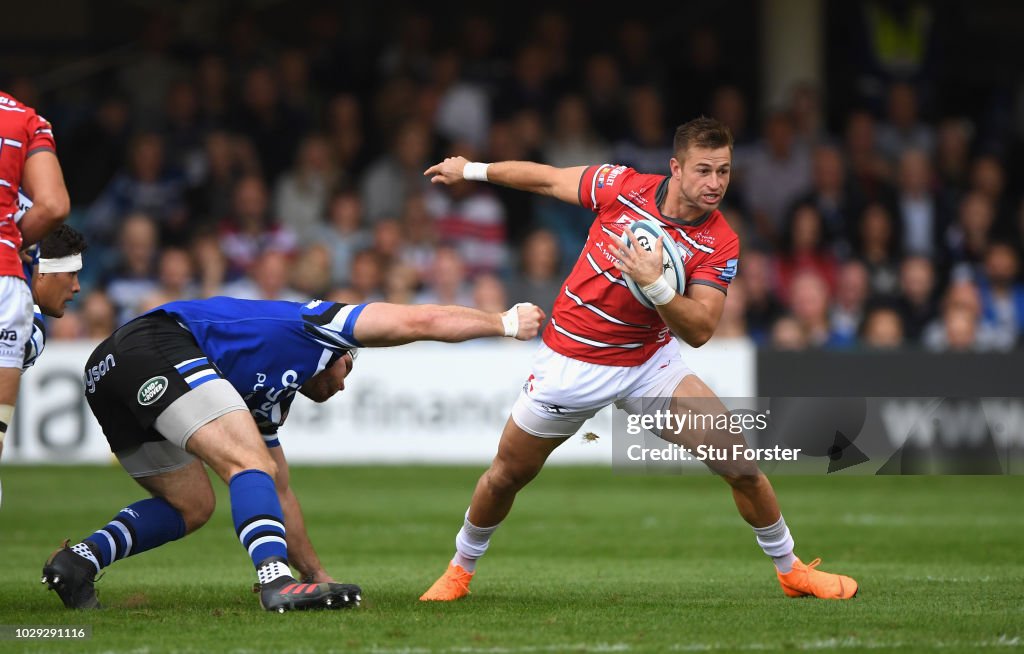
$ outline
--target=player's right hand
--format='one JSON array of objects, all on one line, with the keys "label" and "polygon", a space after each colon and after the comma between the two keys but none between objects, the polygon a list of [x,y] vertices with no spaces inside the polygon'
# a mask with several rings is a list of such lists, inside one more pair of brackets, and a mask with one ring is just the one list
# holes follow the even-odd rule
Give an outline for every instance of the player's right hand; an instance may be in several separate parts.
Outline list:
[{"label": "player's right hand", "polygon": [[463,172],[468,160],[464,157],[458,156],[456,157],[449,157],[429,168],[424,173],[425,176],[431,176],[430,183],[442,183],[448,185],[464,180]]},{"label": "player's right hand", "polygon": [[517,310],[518,316],[518,331],[515,336],[516,339],[523,341],[532,339],[536,337],[546,317],[545,312],[534,304],[528,303],[521,303],[513,307]]}]

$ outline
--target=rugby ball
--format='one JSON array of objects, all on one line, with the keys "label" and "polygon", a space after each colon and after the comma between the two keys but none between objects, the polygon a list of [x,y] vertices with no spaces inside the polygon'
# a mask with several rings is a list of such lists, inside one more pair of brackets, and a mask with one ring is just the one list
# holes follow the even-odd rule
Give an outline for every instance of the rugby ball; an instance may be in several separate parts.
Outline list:
[{"label": "rugby ball", "polygon": [[[634,234],[641,247],[648,251],[653,251],[658,238],[663,236],[663,276],[667,283],[678,293],[682,293],[685,289],[685,273],[684,266],[673,239],[667,234],[657,222],[649,219],[644,219],[632,223],[629,228]],[[654,309],[655,305],[651,302],[628,273],[623,272],[622,276],[627,286],[635,298],[644,306],[649,309]],[[624,233],[623,240],[626,249],[634,247],[632,242]]]}]

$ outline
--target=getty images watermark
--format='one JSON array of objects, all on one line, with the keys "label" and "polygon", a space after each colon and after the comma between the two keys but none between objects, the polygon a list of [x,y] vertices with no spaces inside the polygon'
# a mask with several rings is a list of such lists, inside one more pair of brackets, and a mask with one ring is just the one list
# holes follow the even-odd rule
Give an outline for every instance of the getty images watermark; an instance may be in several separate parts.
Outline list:
[{"label": "getty images watermark", "polygon": [[[626,433],[631,436],[639,436],[645,432],[684,439],[684,434],[693,433],[707,434],[717,432],[738,436],[757,430],[764,431],[769,427],[770,408],[762,413],[699,413],[687,408],[682,414],[666,409],[643,414],[630,414],[626,416]],[[718,442],[712,437],[705,442],[695,442],[689,445],[665,439],[660,447],[651,447],[649,443],[631,443],[626,446],[626,458],[633,462],[662,461],[734,462],[739,461],[797,461],[801,449],[776,445],[766,448],[749,447],[746,442]]]},{"label": "getty images watermark", "polygon": [[625,401],[612,412],[612,449],[613,471],[629,473],[675,473],[708,471],[725,475],[748,475],[759,470],[774,474],[874,475],[939,474],[1024,474],[1024,397],[798,397],[704,398],[636,398]]}]

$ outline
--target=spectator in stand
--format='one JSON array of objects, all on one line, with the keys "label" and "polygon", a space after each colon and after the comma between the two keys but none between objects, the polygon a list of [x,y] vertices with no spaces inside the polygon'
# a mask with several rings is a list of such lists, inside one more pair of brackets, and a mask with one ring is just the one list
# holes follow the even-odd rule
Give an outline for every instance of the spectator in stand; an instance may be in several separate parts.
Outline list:
[{"label": "spectator in stand", "polygon": [[227,285],[224,294],[236,298],[254,300],[281,300],[299,302],[305,302],[311,299],[300,294],[289,286],[290,273],[293,263],[292,258],[284,252],[275,250],[265,250],[259,253],[258,257],[250,268],[247,275]]},{"label": "spectator in stand", "polygon": [[554,95],[552,85],[552,62],[547,57],[547,51],[540,43],[526,43],[517,49],[512,63],[511,76],[505,80],[497,90],[491,105],[491,113],[497,120],[504,120],[523,110],[535,110],[542,113],[548,113],[554,105]]},{"label": "spectator in stand", "polygon": [[785,314],[777,318],[771,325],[769,347],[776,350],[785,351],[804,351],[811,347],[808,335],[804,327],[798,319],[791,315]]},{"label": "spectator in stand", "polygon": [[556,167],[568,167],[594,161],[607,162],[611,160],[611,151],[607,143],[592,130],[588,108],[582,97],[574,94],[567,94],[562,97],[555,108],[551,136],[543,149],[543,162]]},{"label": "spectator in stand", "polygon": [[331,257],[329,248],[321,243],[314,243],[304,249],[293,263],[290,276],[290,286],[301,296],[308,299],[324,298],[331,290]]},{"label": "spectator in stand", "polygon": [[821,93],[819,89],[812,81],[799,81],[792,86],[789,96],[789,108],[793,121],[795,134],[797,142],[804,147],[810,149],[825,141],[827,134],[825,127]]},{"label": "spectator in stand", "polygon": [[874,202],[866,206],[858,224],[857,240],[855,253],[858,259],[867,267],[871,295],[878,297],[891,297],[897,293],[899,282],[899,263],[901,254],[899,228],[895,223],[889,210],[882,204]]},{"label": "spectator in stand", "polygon": [[190,255],[195,267],[197,285],[196,298],[206,298],[223,294],[223,286],[227,278],[228,264],[226,256],[220,246],[219,238],[213,230],[207,230],[197,233],[190,243],[189,248]]},{"label": "spectator in stand", "polygon": [[942,198],[934,190],[933,171],[927,154],[922,150],[915,148],[906,148],[899,159],[897,192],[902,239],[902,249],[905,253],[924,256],[937,260],[942,253],[942,241],[945,231],[948,227],[948,217]]},{"label": "spectator in stand", "polygon": [[793,316],[798,322],[807,337],[810,347],[819,348],[842,348],[851,345],[855,340],[849,336],[839,333],[831,323],[829,312],[829,292],[827,283],[821,275],[813,270],[808,269],[797,272],[793,279],[789,306]]},{"label": "spectator in stand", "polygon": [[369,247],[372,241],[370,234],[363,226],[362,201],[360,194],[353,188],[342,188],[334,193],[329,204],[326,224],[321,226],[317,240],[329,249],[331,257],[331,284],[341,286],[347,284],[351,277],[352,261],[356,252]]},{"label": "spectator in stand", "polygon": [[195,75],[199,112],[203,124],[212,129],[223,129],[229,121],[229,76],[226,61],[222,55],[210,52],[203,54],[195,68]]},{"label": "spectator in stand", "polygon": [[316,234],[326,210],[330,191],[337,181],[338,175],[331,159],[330,148],[325,138],[317,133],[306,137],[300,145],[294,166],[283,174],[277,181],[274,191],[274,214],[280,218],[282,224],[295,234],[300,244],[307,245],[316,240]]},{"label": "spectator in stand", "polygon": [[524,241],[520,249],[520,266],[516,274],[512,276],[508,286],[509,297],[515,302],[530,302],[541,308],[549,315],[555,300],[562,291],[563,272],[561,268],[559,247],[556,236],[548,230],[538,229],[530,234]]},{"label": "spectator in stand", "polygon": [[140,314],[139,307],[143,298],[157,289],[157,266],[160,244],[156,223],[147,214],[135,213],[128,216],[122,224],[118,242],[117,255],[114,260],[113,266],[100,274],[99,287],[105,290],[116,310],[116,327]]},{"label": "spectator in stand", "polygon": [[195,87],[189,79],[178,79],[170,85],[165,100],[164,120],[162,122],[162,135],[165,146],[165,160],[169,169],[182,172],[186,185],[193,186],[200,180],[203,170],[205,128],[201,121]]},{"label": "spectator in stand", "polygon": [[63,167],[70,197],[76,207],[90,206],[96,200],[107,185],[122,168],[124,156],[130,142],[130,108],[124,97],[115,93],[104,93],[93,113],[75,127],[67,137],[66,146],[61,148],[61,159],[66,163]]},{"label": "spectator in stand", "polygon": [[108,246],[113,244],[122,219],[130,213],[146,213],[156,221],[163,236],[168,238],[170,244],[179,242],[188,226],[184,202],[184,180],[179,172],[165,168],[163,139],[157,133],[143,133],[133,139],[130,148],[127,168],[116,175],[89,209],[86,221],[86,231],[90,245]]},{"label": "spectator in stand", "polygon": [[784,227],[787,210],[798,197],[810,189],[812,180],[810,156],[806,148],[797,143],[792,120],[787,111],[775,110],[765,120],[763,139],[743,156],[735,161],[736,182],[740,185],[745,206],[751,211],[758,236],[765,243],[779,245]]},{"label": "spectator in stand", "polygon": [[892,350],[901,348],[905,342],[902,322],[898,311],[889,306],[882,305],[871,308],[868,312],[864,320],[863,326],[860,332],[860,342],[865,348],[880,350]]},{"label": "spectator in stand", "polygon": [[657,90],[651,86],[643,86],[632,89],[629,94],[629,117],[630,131],[628,136],[616,143],[611,159],[616,164],[629,166],[643,173],[658,173],[664,170],[665,163],[674,156],[672,146],[673,131],[666,125],[664,115],[664,105]]},{"label": "spectator in stand", "polygon": [[888,203],[892,202],[893,192],[889,181],[893,176],[892,167],[877,147],[876,142],[876,120],[867,110],[855,110],[848,115],[845,130],[844,145],[847,158],[847,168],[858,193],[866,202],[877,201]]},{"label": "spectator in stand", "polygon": [[254,145],[266,181],[276,180],[294,158],[295,149],[309,127],[301,118],[281,101],[279,83],[271,67],[259,65],[247,71],[244,76],[240,107],[231,124]]},{"label": "spectator in stand", "polygon": [[755,135],[751,134],[748,122],[749,115],[748,102],[741,89],[733,84],[724,84],[717,87],[711,96],[710,115],[727,126],[733,134],[735,152],[742,153],[755,141]]},{"label": "spectator in stand", "polygon": [[766,345],[771,337],[772,326],[784,311],[774,292],[774,263],[770,254],[760,250],[750,250],[742,253],[743,259],[743,271],[742,276],[746,298],[746,321],[749,334],[757,345]]},{"label": "spectator in stand", "polygon": [[385,301],[394,304],[413,304],[420,285],[420,278],[416,270],[407,264],[397,263],[389,268],[385,281]]},{"label": "spectator in stand", "polygon": [[353,259],[351,272],[350,287],[357,296],[361,298],[358,302],[371,302],[383,300],[384,294],[384,267],[377,252],[372,249],[365,249],[356,253]]},{"label": "spectator in stand", "polygon": [[426,285],[424,289],[417,297],[415,304],[452,304],[466,306],[472,306],[473,302],[472,292],[466,278],[466,266],[457,248],[447,245],[441,245],[436,250],[432,269],[428,277],[424,280]]},{"label": "spectator in stand", "polygon": [[1020,261],[1018,252],[1006,242],[993,242],[988,248],[984,259],[983,272],[977,280],[980,295],[982,320],[998,335],[998,339],[1007,350],[1017,344],[1024,329],[1024,286],[1019,279]]},{"label": "spectator in stand", "polygon": [[995,209],[990,199],[985,195],[977,191],[972,191],[961,200],[956,221],[947,232],[947,244],[953,268],[951,275],[956,279],[973,278],[978,271],[993,236],[992,232],[995,218]]},{"label": "spectator in stand", "polygon": [[[617,58],[606,52],[601,52],[590,55],[583,63],[583,95],[596,132],[605,142],[613,142],[624,136],[627,122],[627,111],[623,100],[626,94],[623,88],[622,77]],[[501,157],[495,157],[495,160],[506,160]]]},{"label": "spectator in stand", "polygon": [[863,262],[856,260],[849,260],[840,265],[835,298],[831,307],[830,321],[836,334],[843,340],[855,341],[865,317],[865,313],[870,297],[869,272]]},{"label": "spectator in stand", "polygon": [[961,194],[967,192],[969,175],[971,141],[974,128],[967,119],[960,117],[949,117],[942,120],[938,127],[935,159],[937,174],[940,186],[949,194],[947,201],[951,201]]},{"label": "spectator in stand", "polygon": [[104,339],[120,324],[117,319],[117,309],[107,293],[95,289],[84,296],[80,302],[81,307],[79,316],[81,331],[77,337],[96,341]]},{"label": "spectator in stand", "polygon": [[484,88],[477,83],[464,79],[462,75],[462,63],[456,49],[445,49],[434,58],[433,69],[433,92],[437,94],[437,107],[434,119],[435,131],[450,143],[461,142],[469,143],[474,149],[481,149],[486,146],[491,121],[489,98]]},{"label": "spectator in stand", "polygon": [[[474,279],[472,291],[473,301],[472,307],[489,312],[495,307],[502,307],[507,308],[508,295],[504,284],[497,276],[490,274],[481,274]],[[516,302],[523,301],[517,298]]]},{"label": "spectator in stand", "polygon": [[187,192],[186,199],[190,215],[189,223],[194,231],[204,231],[216,226],[219,220],[230,213],[232,192],[239,180],[247,174],[254,175],[259,174],[259,165],[254,153],[244,143],[244,137],[235,136],[225,131],[215,130],[206,135],[204,145],[203,170],[200,181]]},{"label": "spectator in stand", "polygon": [[920,343],[926,327],[937,317],[938,310],[936,299],[936,273],[933,263],[926,257],[912,255],[902,260],[900,275],[900,296],[897,302],[897,309],[900,315],[905,336],[911,342]]},{"label": "spectator in stand", "polygon": [[849,257],[852,251],[853,228],[863,208],[863,200],[848,179],[841,150],[835,145],[823,143],[815,147],[812,154],[812,186],[809,192],[799,198],[796,204],[810,204],[816,207],[822,217],[827,241],[832,244],[834,253],[841,258]]},{"label": "spectator in stand", "polygon": [[342,176],[348,178],[354,178],[361,175],[367,164],[367,157],[362,109],[357,97],[348,93],[337,95],[329,102],[327,120],[328,138],[332,151],[332,156]]},{"label": "spectator in stand", "polygon": [[917,149],[922,151],[929,157],[934,153],[936,142],[935,131],[931,126],[921,121],[919,114],[919,101],[917,92],[911,84],[904,82],[896,82],[891,84],[888,91],[886,121],[878,127],[878,147],[882,154],[891,162],[897,162],[907,149]]},{"label": "spectator in stand", "polygon": [[362,182],[362,204],[366,220],[371,224],[383,217],[396,217],[400,214],[404,200],[408,195],[426,190],[430,185],[422,173],[430,164],[429,158],[431,141],[428,125],[416,121],[410,121],[399,126],[390,152],[377,159],[367,170]]},{"label": "spectator in stand", "polygon": [[418,280],[427,276],[432,266],[438,241],[437,229],[435,222],[428,212],[423,194],[416,194],[407,198],[404,205],[400,223],[403,237],[401,260],[403,264],[410,267],[415,273]]},{"label": "spectator in stand", "polygon": [[970,192],[976,192],[986,197],[991,204],[995,212],[994,220],[998,228],[1007,225],[1012,221],[1012,206],[1006,191],[1006,171],[1000,160],[995,156],[989,154],[976,157],[970,164]]},{"label": "spectator in stand", "polygon": [[776,294],[784,303],[788,302],[791,284],[796,275],[805,271],[811,271],[820,276],[826,283],[828,294],[835,289],[837,262],[826,241],[821,215],[813,205],[798,205],[793,212],[783,235],[782,250],[775,262],[774,278]]},{"label": "spectator in stand", "polygon": [[1006,350],[1012,347],[1013,343],[1007,343],[998,332],[994,331],[991,326],[982,322],[981,300],[977,285],[972,281],[965,279],[950,284],[943,297],[941,315],[926,328],[923,339],[925,347],[931,351],[981,351]]},{"label": "spectator in stand", "polygon": [[160,254],[158,266],[157,287],[140,300],[138,311],[142,314],[160,305],[174,301],[195,299],[197,295],[197,289],[193,281],[193,267],[190,255],[185,249],[174,247],[164,249]]},{"label": "spectator in stand", "polygon": [[294,232],[278,223],[270,212],[268,193],[262,177],[249,175],[239,180],[233,191],[232,212],[220,225],[221,246],[226,254],[229,265],[228,278],[234,279],[248,272],[251,267],[264,252],[271,251],[291,255],[297,247],[297,240]]}]

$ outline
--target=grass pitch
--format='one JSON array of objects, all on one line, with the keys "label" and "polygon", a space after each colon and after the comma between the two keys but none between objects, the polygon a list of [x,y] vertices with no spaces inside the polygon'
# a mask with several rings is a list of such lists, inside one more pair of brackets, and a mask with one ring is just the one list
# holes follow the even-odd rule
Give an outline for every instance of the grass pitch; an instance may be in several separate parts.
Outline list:
[{"label": "grass pitch", "polygon": [[363,585],[365,602],[359,610],[278,614],[263,613],[249,590],[255,574],[233,534],[225,488],[217,482],[219,507],[208,526],[183,540],[113,565],[98,584],[105,611],[70,613],[39,582],[41,563],[64,537],[79,539],[107,522],[119,508],[143,497],[141,489],[116,468],[3,468],[4,494],[0,519],[0,625],[91,625],[92,638],[81,641],[0,641],[0,652],[333,652],[505,654],[546,652],[919,651],[968,652],[1024,649],[1024,477],[778,477],[773,480],[802,558],[824,557],[823,566],[858,578],[862,596],[848,603],[784,598],[769,561],[757,548],[751,531],[736,515],[727,487],[717,478],[616,476],[602,468],[549,468],[524,492],[481,565],[469,599],[446,605],[419,603],[417,598],[444,569],[480,468],[405,467],[295,468],[292,476],[315,546],[334,577]]}]

